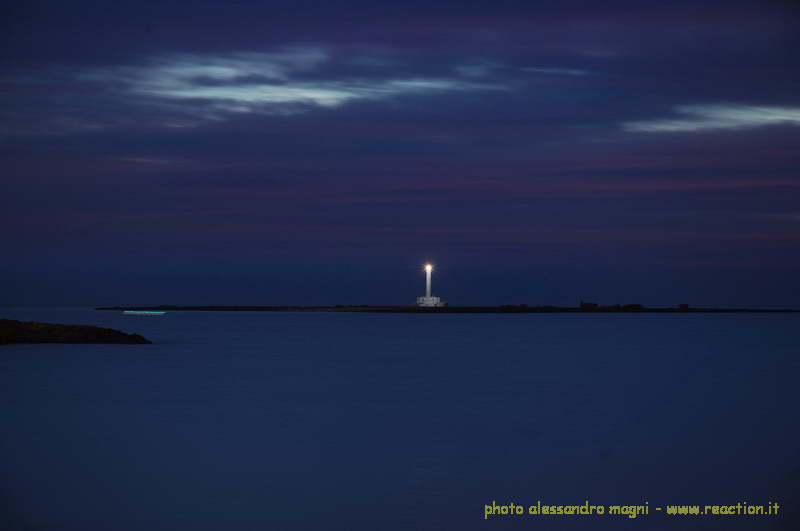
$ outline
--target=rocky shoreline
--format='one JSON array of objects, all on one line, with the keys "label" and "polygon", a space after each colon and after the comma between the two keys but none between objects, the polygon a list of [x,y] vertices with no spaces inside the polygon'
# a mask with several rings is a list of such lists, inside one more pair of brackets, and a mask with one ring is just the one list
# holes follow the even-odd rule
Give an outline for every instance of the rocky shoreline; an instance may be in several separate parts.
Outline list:
[{"label": "rocky shoreline", "polygon": [[6,319],[0,319],[0,344],[39,343],[84,343],[133,344],[150,344],[151,342],[138,334],[128,334],[118,330],[88,325],[67,325],[47,323],[28,322]]}]

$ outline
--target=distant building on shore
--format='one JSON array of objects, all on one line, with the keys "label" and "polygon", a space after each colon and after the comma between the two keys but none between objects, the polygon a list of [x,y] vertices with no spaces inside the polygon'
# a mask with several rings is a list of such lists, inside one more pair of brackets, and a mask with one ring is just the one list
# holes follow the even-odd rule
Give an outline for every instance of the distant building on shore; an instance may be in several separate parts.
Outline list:
[{"label": "distant building on shore", "polygon": [[413,306],[422,307],[443,307],[447,306],[447,302],[438,297],[432,296],[431,291],[431,276],[433,268],[432,264],[426,264],[424,269],[426,273],[426,292],[425,296],[419,297],[417,299]]}]

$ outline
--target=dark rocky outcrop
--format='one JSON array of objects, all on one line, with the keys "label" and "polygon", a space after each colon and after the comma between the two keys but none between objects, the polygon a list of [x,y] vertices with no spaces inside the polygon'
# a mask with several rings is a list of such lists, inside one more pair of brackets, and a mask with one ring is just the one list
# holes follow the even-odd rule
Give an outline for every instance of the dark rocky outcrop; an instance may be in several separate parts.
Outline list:
[{"label": "dark rocky outcrop", "polygon": [[137,334],[128,334],[118,330],[87,325],[67,325],[31,322],[25,322],[7,319],[0,319],[0,344],[29,343],[104,343],[127,344],[148,344],[152,342]]}]

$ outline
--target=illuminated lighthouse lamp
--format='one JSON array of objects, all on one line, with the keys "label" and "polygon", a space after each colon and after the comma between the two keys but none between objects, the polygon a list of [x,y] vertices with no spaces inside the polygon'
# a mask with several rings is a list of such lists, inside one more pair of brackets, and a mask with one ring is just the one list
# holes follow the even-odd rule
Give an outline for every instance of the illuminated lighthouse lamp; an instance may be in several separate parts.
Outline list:
[{"label": "illuminated lighthouse lamp", "polygon": [[416,303],[412,306],[423,307],[444,307],[448,304],[439,297],[432,296],[431,291],[431,276],[433,269],[433,264],[426,264],[424,268],[426,275],[426,289],[425,296],[417,298]]}]

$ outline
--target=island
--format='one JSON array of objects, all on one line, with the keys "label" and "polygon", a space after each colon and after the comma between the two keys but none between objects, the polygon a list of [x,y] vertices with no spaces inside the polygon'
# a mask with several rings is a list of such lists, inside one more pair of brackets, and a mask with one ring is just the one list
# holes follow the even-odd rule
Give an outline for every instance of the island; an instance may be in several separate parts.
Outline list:
[{"label": "island", "polygon": [[389,313],[442,314],[486,313],[664,313],[757,312],[769,313],[782,312],[800,312],[796,309],[758,309],[736,308],[694,308],[686,304],[668,308],[649,308],[639,304],[601,306],[596,303],[582,302],[579,306],[573,307],[514,305],[486,306],[398,306],[364,305],[306,306],[255,306],[221,305],[188,306],[178,305],[142,306],[124,307],[120,306],[95,308],[96,310],[161,312],[174,311],[249,311],[272,312],[336,312]]},{"label": "island", "polygon": [[105,328],[88,325],[69,325],[33,322],[26,322],[8,319],[0,319],[0,344],[39,343],[89,343],[128,344],[151,344],[151,342],[138,334],[128,334],[115,329]]}]

